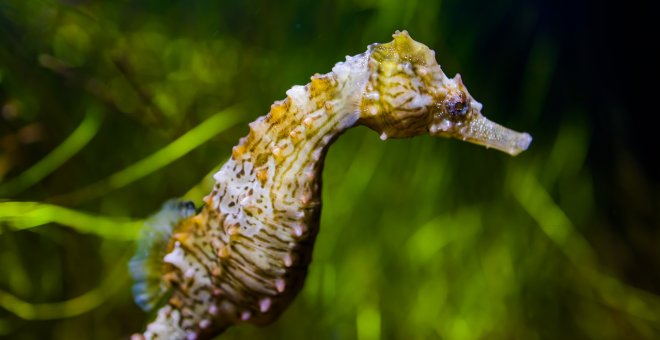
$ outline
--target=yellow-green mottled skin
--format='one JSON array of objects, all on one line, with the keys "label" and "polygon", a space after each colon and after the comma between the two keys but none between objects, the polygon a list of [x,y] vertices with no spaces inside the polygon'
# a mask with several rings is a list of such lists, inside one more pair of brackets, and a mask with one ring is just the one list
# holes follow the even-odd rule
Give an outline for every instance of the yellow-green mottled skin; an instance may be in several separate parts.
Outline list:
[{"label": "yellow-green mottled skin", "polygon": [[245,322],[262,325],[274,321],[302,288],[318,229],[321,207],[321,173],[327,147],[346,129],[358,125],[365,125],[379,133],[382,139],[410,137],[425,134],[454,137],[496,148],[514,155],[526,149],[531,139],[528,135],[509,130],[487,120],[480,113],[481,105],[471,97],[458,77],[452,79],[445,76],[429,47],[414,41],[405,31],[395,33],[392,43],[371,45],[367,51],[337,64],[330,73],[313,76],[309,84],[288,89],[286,99],[273,104],[269,113],[250,124],[250,132],[233,149],[231,158],[215,176],[216,183],[201,212],[180,222],[175,229],[163,259],[163,279],[173,292],[166,305],[159,310],[156,318],[138,338],[159,339],[192,339],[213,337],[233,324]]}]

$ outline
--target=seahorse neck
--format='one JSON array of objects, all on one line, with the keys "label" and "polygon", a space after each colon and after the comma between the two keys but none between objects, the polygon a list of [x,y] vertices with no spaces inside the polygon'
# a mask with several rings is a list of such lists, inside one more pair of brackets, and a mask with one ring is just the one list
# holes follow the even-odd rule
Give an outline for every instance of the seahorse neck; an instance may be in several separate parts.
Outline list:
[{"label": "seahorse neck", "polygon": [[250,124],[250,132],[233,149],[231,158],[215,176],[217,184],[207,201],[212,208],[220,210],[227,216],[224,224],[240,226],[243,234],[252,235],[260,230],[261,220],[271,220],[307,223],[314,213],[314,209],[320,202],[320,180],[324,157],[329,146],[342,132],[356,124],[360,116],[360,99],[368,80],[368,53],[363,53],[336,65],[330,73],[313,76],[306,86],[295,86],[287,91],[287,98],[272,105],[270,112]]}]

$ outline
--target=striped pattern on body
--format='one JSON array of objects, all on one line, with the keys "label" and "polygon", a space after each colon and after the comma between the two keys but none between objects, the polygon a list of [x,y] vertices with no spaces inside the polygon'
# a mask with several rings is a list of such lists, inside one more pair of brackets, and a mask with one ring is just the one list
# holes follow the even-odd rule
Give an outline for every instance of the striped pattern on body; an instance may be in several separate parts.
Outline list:
[{"label": "striped pattern on body", "polygon": [[[509,130],[486,120],[480,113],[481,105],[471,97],[458,77],[448,79],[435,60],[434,52],[422,44],[415,42],[405,31],[395,33],[392,43],[372,45],[363,53],[336,64],[330,73],[313,76],[309,84],[288,89],[286,99],[273,104],[269,113],[250,124],[250,132],[232,149],[232,155],[215,176],[216,183],[200,212],[193,216],[184,216],[172,226],[171,236],[164,245],[162,262],[157,265],[162,282],[161,290],[141,293],[149,301],[155,300],[148,294],[171,294],[144,333],[134,337],[152,339],[195,339],[212,337],[233,324],[246,322],[261,325],[274,321],[302,288],[318,230],[321,210],[321,176],[324,158],[330,144],[345,130],[356,125],[366,125],[380,134],[381,138],[402,138],[425,134],[460,138],[516,154],[525,149],[531,140],[530,136]],[[138,277],[154,275],[140,275],[141,258],[130,265]]]}]

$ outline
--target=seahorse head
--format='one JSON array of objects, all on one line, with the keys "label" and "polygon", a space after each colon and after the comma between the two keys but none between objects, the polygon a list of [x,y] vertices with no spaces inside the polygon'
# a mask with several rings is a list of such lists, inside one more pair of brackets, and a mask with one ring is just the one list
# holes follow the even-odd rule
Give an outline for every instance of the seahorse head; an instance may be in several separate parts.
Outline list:
[{"label": "seahorse head", "polygon": [[463,83],[460,74],[451,79],[445,75],[435,58],[435,52],[410,37],[404,30],[393,35],[394,40],[388,43],[370,45],[369,72],[370,76],[360,103],[361,114],[360,122],[381,134],[381,138],[403,138],[426,134],[445,137],[451,137],[493,148],[515,155],[525,150],[531,142],[530,134],[517,132],[490,121],[481,114],[482,105],[472,97]]}]

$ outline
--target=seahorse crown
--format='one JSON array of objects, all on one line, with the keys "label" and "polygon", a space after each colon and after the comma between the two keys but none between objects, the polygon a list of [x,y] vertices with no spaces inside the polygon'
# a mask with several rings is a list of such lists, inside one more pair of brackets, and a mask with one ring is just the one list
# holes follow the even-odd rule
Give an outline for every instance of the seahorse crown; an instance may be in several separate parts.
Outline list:
[{"label": "seahorse crown", "polygon": [[136,300],[144,308],[157,308],[157,301],[167,300],[141,337],[152,339],[194,339],[214,336],[233,324],[247,322],[263,325],[274,321],[301,289],[311,257],[314,240],[318,232],[321,203],[320,180],[324,157],[330,144],[345,130],[356,125],[365,125],[378,132],[382,139],[410,137],[428,133],[434,136],[453,137],[498,149],[513,155],[525,150],[531,141],[529,134],[515,132],[489,121],[480,114],[481,104],[472,98],[458,75],[452,79],[445,76],[429,48],[411,39],[406,31],[394,33],[394,41],[384,44],[373,44],[363,53],[336,64],[330,73],[312,76],[309,84],[288,89],[286,99],[274,103],[269,113],[249,124],[250,132],[232,149],[232,156],[215,175],[216,183],[200,212],[195,215],[189,205],[180,203],[166,206],[169,212],[147,226],[146,239],[131,264],[131,272],[136,280]]}]

